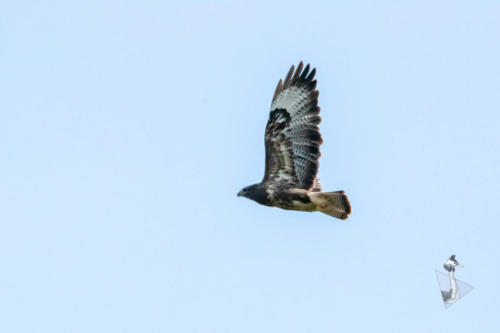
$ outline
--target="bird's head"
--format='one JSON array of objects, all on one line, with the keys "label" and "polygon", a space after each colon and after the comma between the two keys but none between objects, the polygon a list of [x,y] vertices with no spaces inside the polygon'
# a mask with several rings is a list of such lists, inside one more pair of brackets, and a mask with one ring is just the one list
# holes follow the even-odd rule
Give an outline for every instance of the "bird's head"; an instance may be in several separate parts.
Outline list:
[{"label": "bird's head", "polygon": [[248,186],[247,186],[240,190],[237,195],[239,198],[240,196],[245,197],[251,199],[252,195],[255,191],[255,187],[258,185],[256,184]]},{"label": "bird's head", "polygon": [[455,259],[455,255],[453,255],[444,263],[444,267],[448,272],[452,271],[454,272],[456,267],[464,267]]},{"label": "bird's head", "polygon": [[241,190],[238,192],[237,196],[240,197],[244,197],[253,200],[257,202],[262,203],[266,200],[266,196],[265,189],[259,184],[254,184],[245,187]]}]

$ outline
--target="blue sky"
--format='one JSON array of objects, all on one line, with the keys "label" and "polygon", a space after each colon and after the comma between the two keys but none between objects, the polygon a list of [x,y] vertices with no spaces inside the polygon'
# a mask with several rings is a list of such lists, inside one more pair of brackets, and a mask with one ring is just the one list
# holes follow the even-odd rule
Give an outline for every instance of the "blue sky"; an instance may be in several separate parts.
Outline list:
[{"label": "blue sky", "polygon": [[[496,1],[347,1],[277,2],[61,1],[13,1],[0,3],[0,149],[3,157],[0,166],[0,332],[234,332],[491,332],[500,326],[500,264],[498,204],[500,153],[500,4]],[[319,175],[325,190],[346,190],[354,210],[346,223],[321,214],[278,210],[236,197],[239,188],[260,181],[264,170],[264,129],[274,87],[292,65],[302,60],[316,66],[324,141]],[[443,307],[434,273],[452,253],[466,266],[456,276],[476,288],[447,311]]]}]

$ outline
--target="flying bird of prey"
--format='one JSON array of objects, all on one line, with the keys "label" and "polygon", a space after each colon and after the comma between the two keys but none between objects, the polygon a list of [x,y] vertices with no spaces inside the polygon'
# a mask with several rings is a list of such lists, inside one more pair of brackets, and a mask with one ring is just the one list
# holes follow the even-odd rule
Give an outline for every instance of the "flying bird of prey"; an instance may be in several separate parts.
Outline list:
[{"label": "flying bird of prey", "polygon": [[304,69],[302,61],[295,70],[293,65],[284,80],[279,81],[272,100],[271,109],[265,132],[265,146],[266,154],[264,179],[259,183],[245,187],[237,194],[267,206],[273,206],[289,210],[310,211],[318,211],[337,218],[346,219],[351,212],[351,207],[347,197],[343,191],[329,192],[321,192],[321,187],[317,177],[322,139],[318,126],[321,120],[319,115],[318,98],[319,92],[316,88],[315,69],[310,70],[309,63]]}]

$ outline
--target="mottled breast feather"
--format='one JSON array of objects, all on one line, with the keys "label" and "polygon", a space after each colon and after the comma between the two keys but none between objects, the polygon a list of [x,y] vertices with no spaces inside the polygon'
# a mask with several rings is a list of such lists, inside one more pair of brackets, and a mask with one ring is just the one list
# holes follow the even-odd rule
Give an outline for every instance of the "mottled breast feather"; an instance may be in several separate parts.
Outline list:
[{"label": "mottled breast feather", "polygon": [[273,97],[269,119],[267,123],[265,135],[266,159],[265,173],[263,183],[277,183],[281,186],[310,190],[320,189],[319,183],[316,178],[319,165],[320,147],[322,140],[318,125],[321,120],[319,114],[318,99],[319,91],[316,90],[315,69],[309,72],[310,68],[309,63],[304,69],[302,61],[295,70],[293,65],[284,80],[280,80]]}]

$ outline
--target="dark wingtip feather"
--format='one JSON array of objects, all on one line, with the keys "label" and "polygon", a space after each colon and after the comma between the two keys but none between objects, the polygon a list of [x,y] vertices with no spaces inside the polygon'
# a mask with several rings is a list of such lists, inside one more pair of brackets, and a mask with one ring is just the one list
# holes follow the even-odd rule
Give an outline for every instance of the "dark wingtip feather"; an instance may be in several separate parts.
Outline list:
[{"label": "dark wingtip feather", "polygon": [[284,81],[283,88],[284,89],[288,88],[290,86],[292,74],[294,73],[294,69],[295,69],[294,65],[292,65],[289,71],[286,76]]},{"label": "dark wingtip feather", "polygon": [[283,87],[283,83],[282,79],[280,79],[276,87],[275,92],[273,96],[273,99],[272,100],[274,101],[282,90]]},{"label": "dark wingtip feather", "polygon": [[303,64],[301,60],[293,76],[292,81],[291,79],[292,84],[298,81],[299,77],[299,76],[301,73],[303,68]]},{"label": "dark wingtip feather", "polygon": [[306,78],[308,74],[310,69],[310,65],[308,64],[307,64],[302,73],[300,77],[301,80],[306,80]]},{"label": "dark wingtip feather", "polygon": [[316,68],[313,68],[312,70],[305,80],[307,81],[311,81],[314,77],[316,73]]}]

